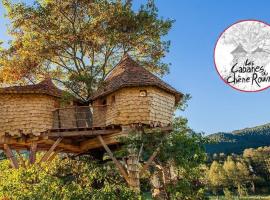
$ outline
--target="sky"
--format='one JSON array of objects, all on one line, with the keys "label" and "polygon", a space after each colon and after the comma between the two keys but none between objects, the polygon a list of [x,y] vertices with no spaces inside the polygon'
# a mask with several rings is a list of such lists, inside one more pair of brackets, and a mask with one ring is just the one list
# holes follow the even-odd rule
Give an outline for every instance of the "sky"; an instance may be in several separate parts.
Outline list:
[{"label": "sky", "polygon": [[[227,132],[239,129],[263,124],[270,123],[270,89],[259,92],[248,93],[238,91],[230,87],[223,82],[218,75],[215,69],[213,56],[215,44],[220,34],[230,25],[240,20],[251,19],[255,19],[270,23],[270,16],[269,12],[270,0],[200,0],[155,0],[156,4],[159,10],[159,15],[164,18],[174,19],[175,23],[167,37],[171,42],[171,48],[165,59],[166,62],[171,63],[170,69],[170,73],[164,77],[164,80],[183,93],[187,93],[191,94],[192,98],[188,103],[188,108],[183,112],[177,114],[186,117],[189,122],[189,126],[197,132],[202,132],[209,134],[222,131]],[[9,22],[4,17],[4,8],[0,3],[0,40],[5,41],[9,39],[6,26]],[[134,8],[137,9],[141,3],[145,3],[145,0],[134,0]],[[31,4],[29,0],[24,2]]]}]

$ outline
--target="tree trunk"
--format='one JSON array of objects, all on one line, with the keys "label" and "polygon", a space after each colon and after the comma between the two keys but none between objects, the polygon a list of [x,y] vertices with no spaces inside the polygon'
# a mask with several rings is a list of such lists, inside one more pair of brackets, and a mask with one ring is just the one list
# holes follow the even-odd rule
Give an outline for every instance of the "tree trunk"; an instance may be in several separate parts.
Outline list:
[{"label": "tree trunk", "polygon": [[139,192],[140,192],[140,187],[139,170],[139,164],[138,157],[135,150],[131,150],[130,148],[130,153],[128,157],[127,164],[127,170],[129,178],[129,185],[134,191]]}]

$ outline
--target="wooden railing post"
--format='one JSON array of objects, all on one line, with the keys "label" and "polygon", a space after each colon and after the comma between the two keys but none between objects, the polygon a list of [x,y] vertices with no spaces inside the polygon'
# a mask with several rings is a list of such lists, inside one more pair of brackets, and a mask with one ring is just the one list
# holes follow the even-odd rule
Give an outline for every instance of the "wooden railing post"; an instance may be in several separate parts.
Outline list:
[{"label": "wooden railing post", "polygon": [[61,128],[61,120],[60,113],[60,109],[57,110],[58,124],[58,128]]},{"label": "wooden railing post", "polygon": [[36,160],[36,154],[37,148],[37,144],[38,143],[34,142],[31,144],[29,158],[29,162],[30,164],[34,164]]}]

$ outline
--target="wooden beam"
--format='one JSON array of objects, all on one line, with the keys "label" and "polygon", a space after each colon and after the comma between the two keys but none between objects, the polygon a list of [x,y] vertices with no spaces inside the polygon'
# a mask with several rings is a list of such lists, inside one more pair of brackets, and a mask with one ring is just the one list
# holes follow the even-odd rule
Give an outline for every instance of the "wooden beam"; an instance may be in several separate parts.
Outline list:
[{"label": "wooden beam", "polygon": [[121,175],[123,176],[125,180],[129,183],[129,179],[128,175],[126,171],[123,167],[121,163],[113,156],[113,154],[103,139],[101,135],[100,135],[96,137],[98,138],[98,139],[106,151],[109,155],[110,157],[113,161],[119,170]]},{"label": "wooden beam", "polygon": [[103,130],[80,130],[72,131],[54,132],[49,132],[42,135],[46,135],[50,137],[65,137],[82,136],[88,136],[105,135],[110,134],[117,133],[121,132],[121,129],[110,129],[106,130],[107,129]]},{"label": "wooden beam", "polygon": [[[58,148],[60,148],[64,150],[64,149],[75,153],[80,153],[81,151],[80,147],[76,145],[71,144],[67,144],[62,142],[63,143],[59,143],[58,146]],[[49,144],[53,145],[55,141],[53,140],[47,139],[49,140],[44,141],[45,144]]]},{"label": "wooden beam", "polygon": [[58,138],[47,152],[44,154],[39,163],[47,161],[50,156],[57,146],[62,140],[62,138]]},{"label": "wooden beam", "polygon": [[173,126],[167,126],[165,127],[148,128],[145,128],[144,131],[145,133],[149,133],[159,131],[165,133],[171,132],[173,130]]},{"label": "wooden beam", "polygon": [[[80,143],[80,147],[82,152],[89,151],[87,150],[98,148],[103,146],[100,143],[98,138],[93,138],[88,140],[87,140]],[[103,140],[104,140],[106,144],[114,144],[119,143],[118,138],[124,136],[128,135],[122,132],[121,132],[113,134],[109,135],[107,135],[103,136]]]},{"label": "wooden beam", "polygon": [[10,144],[13,143],[18,142],[18,140],[10,137],[11,136],[1,136],[0,139],[0,144],[4,144],[2,145],[6,144]]},{"label": "wooden beam", "polygon": [[143,174],[149,167],[153,161],[154,159],[157,155],[160,150],[159,146],[150,157],[147,161],[146,163],[142,168],[140,172],[140,176],[143,175]]},{"label": "wooden beam", "polygon": [[34,141],[31,145],[30,149],[29,162],[30,164],[34,164],[36,160],[36,155],[37,147],[37,143],[35,142]]},{"label": "wooden beam", "polygon": [[8,144],[4,144],[4,152],[9,160],[10,160],[11,166],[16,169],[20,168],[19,167],[19,166],[18,162],[15,156],[10,148]]},{"label": "wooden beam", "polygon": [[59,150],[52,152],[52,153],[48,159],[47,161],[50,162],[52,162],[58,153],[59,153],[63,150]]},{"label": "wooden beam", "polygon": [[18,145],[22,145],[29,146],[34,142],[40,143],[41,142],[44,140],[42,137],[38,137],[24,138],[25,137],[19,138],[14,138],[11,136],[1,136],[0,139],[0,144]]}]

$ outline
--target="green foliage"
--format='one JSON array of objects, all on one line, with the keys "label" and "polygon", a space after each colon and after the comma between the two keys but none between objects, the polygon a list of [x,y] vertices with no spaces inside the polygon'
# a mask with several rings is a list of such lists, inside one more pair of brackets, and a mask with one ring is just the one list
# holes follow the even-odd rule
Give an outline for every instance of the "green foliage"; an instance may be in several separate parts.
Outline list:
[{"label": "green foliage", "polygon": [[[104,199],[119,200],[144,198],[129,189],[126,182],[120,175],[114,164],[105,156],[102,161],[95,161],[92,157],[84,156],[75,159],[66,155],[61,155],[49,164],[34,165],[16,170],[10,168],[7,160],[3,160],[0,164],[0,198],[25,199],[67,199]],[[133,132],[130,137],[121,140],[124,144],[121,149],[116,155],[124,160],[126,156],[130,153],[130,149],[135,149],[142,167],[149,158],[154,152],[158,153],[150,167],[141,177],[142,184],[141,192],[159,191],[154,196],[158,199],[163,193],[165,199],[183,199],[194,200],[205,199],[205,180],[203,175],[205,171],[204,163],[206,158],[203,145],[204,139],[201,135],[195,134],[192,130],[187,127],[187,120],[183,118],[177,118],[174,125],[174,129],[171,133],[165,134],[159,131],[154,132],[149,130]]]},{"label": "green foliage", "polygon": [[163,150],[159,158],[164,160],[164,161],[173,159],[173,160],[177,166],[180,166],[188,170],[188,169],[199,166],[201,164],[205,161],[206,157],[204,145],[206,141],[202,136],[202,135],[194,133],[187,125],[187,119],[179,117],[175,119],[174,124],[174,129],[172,133],[168,137],[164,145]]},{"label": "green foliage", "polygon": [[224,191],[224,194],[225,198],[229,200],[233,199],[233,195],[231,191],[227,188],[226,188],[222,191]]},{"label": "green foliage", "polygon": [[[157,195],[153,194],[156,198],[173,199],[186,199],[197,200],[205,198],[205,192],[204,187],[205,185],[203,164],[206,160],[206,156],[204,146],[205,139],[199,134],[195,134],[187,125],[187,120],[184,118],[176,118],[174,121],[174,128],[171,133],[165,134],[159,131],[145,131],[141,130],[130,133],[130,136],[126,138],[122,138],[122,140],[125,144],[123,151],[117,153],[120,155],[128,155],[127,149],[135,149],[140,159],[140,163],[145,163],[154,152],[158,152],[158,153],[148,171],[143,175],[144,181],[147,180],[152,186],[152,191],[156,191]],[[144,185],[148,188],[148,184]],[[145,188],[141,189],[145,192]],[[158,195],[164,195],[161,197]]]},{"label": "green foliage", "polygon": [[176,109],[178,109],[182,111],[184,111],[188,106],[187,102],[193,97],[189,94],[185,94],[181,99],[181,100],[177,106],[176,104]]},{"label": "green foliage", "polygon": [[51,163],[47,163],[40,165],[33,165],[26,168],[21,168],[18,170],[11,169],[7,160],[0,162],[0,198],[9,198],[21,200],[25,199],[56,200],[99,199],[103,200],[112,199],[114,200],[119,199],[138,199],[135,193],[134,193],[127,188],[122,179],[115,171],[109,170],[105,167],[100,166],[92,159],[90,163],[85,161],[90,159],[74,160],[67,157],[62,158],[58,157]]},{"label": "green foliage", "polygon": [[206,160],[206,156],[204,147],[205,139],[199,134],[195,134],[187,125],[187,120],[184,118],[176,118],[174,122],[174,131],[168,136],[164,142],[162,147],[158,159],[157,163],[164,163],[164,168],[167,169],[165,165],[173,165],[175,172],[174,177],[172,176],[170,181],[165,186],[167,192],[171,199],[205,199],[205,180],[203,179],[205,171],[204,172],[203,164]]}]

